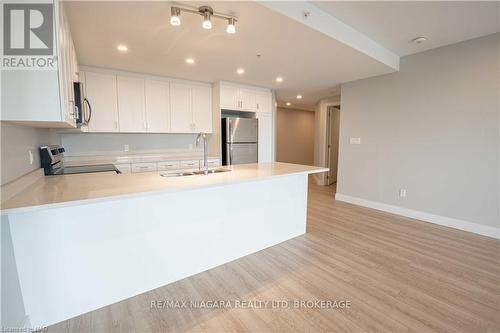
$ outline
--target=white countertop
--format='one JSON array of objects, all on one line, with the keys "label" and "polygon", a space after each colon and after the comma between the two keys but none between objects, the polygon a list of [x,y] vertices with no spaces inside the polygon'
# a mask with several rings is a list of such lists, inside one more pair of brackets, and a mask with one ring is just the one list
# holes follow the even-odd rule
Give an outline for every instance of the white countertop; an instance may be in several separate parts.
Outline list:
[{"label": "white countertop", "polygon": [[326,168],[275,162],[273,163],[248,164],[232,166],[232,171],[206,175],[199,175],[179,177],[161,177],[158,172],[151,172],[128,174],[117,174],[113,172],[49,176],[45,176],[32,185],[1,204],[2,214],[18,213],[42,209],[61,207],[122,198],[168,192],[189,190],[193,189],[225,185],[235,183],[260,180],[275,177],[297,174],[307,174],[325,172]]}]

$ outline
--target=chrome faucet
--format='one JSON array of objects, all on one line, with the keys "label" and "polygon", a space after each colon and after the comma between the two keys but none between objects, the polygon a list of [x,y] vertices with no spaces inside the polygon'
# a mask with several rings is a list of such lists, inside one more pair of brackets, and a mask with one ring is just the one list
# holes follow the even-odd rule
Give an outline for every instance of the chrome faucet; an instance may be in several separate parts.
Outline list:
[{"label": "chrome faucet", "polygon": [[[204,174],[207,175],[208,173],[208,148],[208,143],[206,133],[200,133],[197,135],[196,142],[196,147],[199,147],[200,143],[200,139],[203,139],[203,150],[204,168]],[[201,166],[199,166],[200,171],[201,170]]]}]

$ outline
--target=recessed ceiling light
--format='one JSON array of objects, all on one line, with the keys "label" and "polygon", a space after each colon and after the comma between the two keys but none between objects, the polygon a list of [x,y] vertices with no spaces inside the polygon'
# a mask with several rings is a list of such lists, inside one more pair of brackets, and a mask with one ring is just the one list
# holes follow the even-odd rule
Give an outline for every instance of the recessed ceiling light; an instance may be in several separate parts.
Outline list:
[{"label": "recessed ceiling light", "polygon": [[291,106],[291,103],[290,102],[286,102],[286,106]]},{"label": "recessed ceiling light", "polygon": [[302,94],[301,96],[300,94],[295,97],[300,100],[301,98],[302,100]]},{"label": "recessed ceiling light", "polygon": [[420,36],[415,38],[410,41],[411,43],[420,44],[426,41],[427,41],[428,38],[425,36]]},{"label": "recessed ceiling light", "polygon": [[276,80],[276,82],[280,83],[283,82],[283,78],[281,77],[277,77]]},{"label": "recessed ceiling light", "polygon": [[245,73],[245,70],[242,68],[238,68],[236,72],[237,72],[237,74],[241,75]]},{"label": "recessed ceiling light", "polygon": [[126,52],[128,51],[128,47],[126,45],[120,44],[117,46],[117,50],[121,52]]},{"label": "recessed ceiling light", "polygon": [[194,64],[195,62],[196,61],[192,58],[188,58],[184,61],[188,64]]}]

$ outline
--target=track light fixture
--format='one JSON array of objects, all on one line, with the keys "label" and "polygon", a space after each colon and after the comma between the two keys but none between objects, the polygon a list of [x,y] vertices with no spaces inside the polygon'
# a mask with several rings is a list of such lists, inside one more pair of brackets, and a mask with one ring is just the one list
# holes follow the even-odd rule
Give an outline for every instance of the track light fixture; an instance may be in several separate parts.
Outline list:
[{"label": "track light fixture", "polygon": [[230,34],[236,33],[236,29],[235,25],[237,21],[237,18],[233,16],[217,13],[215,13],[211,7],[207,6],[202,6],[197,9],[188,8],[184,7],[176,7],[172,6],[171,9],[171,15],[170,22],[172,26],[180,26],[181,22],[180,16],[181,12],[196,14],[203,16],[202,28],[207,29],[212,29],[213,26],[211,21],[212,17],[220,19],[226,20],[228,24],[226,28],[226,32]]}]

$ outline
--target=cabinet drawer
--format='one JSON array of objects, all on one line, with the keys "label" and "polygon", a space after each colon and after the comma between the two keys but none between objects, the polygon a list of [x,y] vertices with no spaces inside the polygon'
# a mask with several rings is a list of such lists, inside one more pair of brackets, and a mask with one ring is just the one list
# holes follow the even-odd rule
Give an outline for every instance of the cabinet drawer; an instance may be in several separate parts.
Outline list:
[{"label": "cabinet drawer", "polygon": [[199,168],[199,161],[197,160],[183,160],[185,161],[180,161],[180,167],[183,168]]},{"label": "cabinet drawer", "polygon": [[166,161],[164,162],[159,162],[157,163],[159,172],[160,171],[167,170],[171,170],[180,169],[180,162],[178,161]]},{"label": "cabinet drawer", "polygon": [[[207,160],[208,167],[215,167],[220,166],[220,160],[217,158],[212,158]],[[202,160],[201,159],[200,164],[204,166],[204,161]]]},{"label": "cabinet drawer", "polygon": [[120,172],[125,174],[126,173],[130,173],[131,171],[131,165],[127,163],[128,164],[115,164],[115,166]]},{"label": "cabinet drawer", "polygon": [[135,163],[131,165],[131,172],[133,173],[146,172],[153,171],[157,171],[157,167],[156,163]]}]

